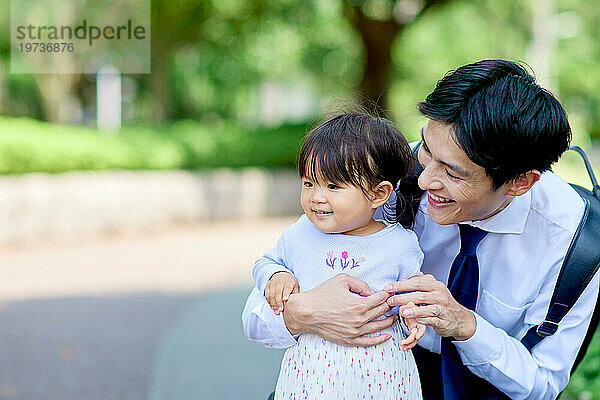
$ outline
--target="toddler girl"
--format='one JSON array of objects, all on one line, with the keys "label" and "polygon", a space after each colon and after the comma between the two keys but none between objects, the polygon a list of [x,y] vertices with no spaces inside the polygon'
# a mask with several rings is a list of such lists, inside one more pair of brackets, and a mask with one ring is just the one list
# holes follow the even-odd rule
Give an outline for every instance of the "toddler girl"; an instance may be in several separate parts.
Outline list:
[{"label": "toddler girl", "polygon": [[[292,293],[309,290],[340,273],[352,275],[366,282],[373,291],[382,291],[386,284],[419,274],[423,257],[415,233],[405,228],[412,225],[414,214],[397,186],[398,182],[408,174],[412,163],[411,151],[404,137],[389,121],[360,113],[346,113],[329,119],[308,133],[301,150],[298,167],[302,183],[301,202],[304,213],[297,222],[285,229],[275,248],[256,261],[253,272],[257,286],[276,313],[283,311],[285,302]],[[380,333],[389,335],[391,340],[372,347],[362,347],[338,345],[313,334],[300,334],[297,344],[285,351],[275,393],[276,399],[421,399],[420,381],[413,356],[409,350],[424,333],[426,327],[413,320],[404,319],[411,335],[406,339],[398,322]],[[395,190],[397,198],[396,209],[385,212],[388,222],[372,218],[376,209],[385,204]]]}]

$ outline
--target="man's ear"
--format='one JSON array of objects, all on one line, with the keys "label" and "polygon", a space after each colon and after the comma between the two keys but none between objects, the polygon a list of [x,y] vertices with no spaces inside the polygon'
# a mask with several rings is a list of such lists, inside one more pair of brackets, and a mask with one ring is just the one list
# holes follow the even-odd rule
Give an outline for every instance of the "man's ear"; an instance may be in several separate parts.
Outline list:
[{"label": "man's ear", "polygon": [[377,208],[382,205],[386,203],[390,196],[393,191],[393,185],[388,181],[383,181],[377,185],[372,191],[372,208]]},{"label": "man's ear", "polygon": [[540,179],[541,173],[537,170],[531,170],[516,178],[516,179],[508,184],[507,195],[515,196],[519,196],[527,192],[533,185],[536,182]]}]

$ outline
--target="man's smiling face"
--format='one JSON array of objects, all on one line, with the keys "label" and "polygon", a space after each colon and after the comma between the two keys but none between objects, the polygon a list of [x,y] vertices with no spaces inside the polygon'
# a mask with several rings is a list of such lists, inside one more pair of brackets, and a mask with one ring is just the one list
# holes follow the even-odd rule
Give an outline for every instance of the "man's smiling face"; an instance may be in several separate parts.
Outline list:
[{"label": "man's smiling face", "polygon": [[513,197],[507,194],[512,184],[504,184],[494,192],[491,178],[487,175],[485,169],[471,161],[463,150],[457,143],[452,133],[452,126],[430,119],[422,131],[422,143],[418,152],[418,161],[425,168],[419,178],[419,185],[422,189],[427,191],[428,199],[427,211],[429,216],[434,222],[444,225],[473,220],[481,220],[489,217],[500,211],[508,205]]}]

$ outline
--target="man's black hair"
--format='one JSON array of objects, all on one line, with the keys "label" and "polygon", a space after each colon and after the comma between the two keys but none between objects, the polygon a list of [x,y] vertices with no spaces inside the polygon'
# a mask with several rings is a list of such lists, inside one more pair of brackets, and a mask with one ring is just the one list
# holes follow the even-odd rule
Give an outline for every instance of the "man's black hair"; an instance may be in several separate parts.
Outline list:
[{"label": "man's black hair", "polygon": [[571,132],[565,110],[552,94],[535,83],[535,79],[521,66],[513,62],[502,60],[482,60],[459,68],[446,74],[424,101],[419,103],[419,111],[430,119],[449,124],[457,142],[471,160],[484,168],[492,180],[494,190],[530,170],[546,171],[568,148],[571,138]]}]

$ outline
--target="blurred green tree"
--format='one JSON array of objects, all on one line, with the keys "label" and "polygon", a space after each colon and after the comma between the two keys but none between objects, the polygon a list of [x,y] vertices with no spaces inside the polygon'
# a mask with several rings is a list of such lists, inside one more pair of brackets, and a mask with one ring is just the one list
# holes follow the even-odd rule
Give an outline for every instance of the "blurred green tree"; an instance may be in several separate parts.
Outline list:
[{"label": "blurred green tree", "polygon": [[413,23],[429,9],[447,2],[447,0],[345,0],[345,14],[360,35],[365,51],[365,59],[364,72],[359,87],[362,94],[375,101],[377,105],[383,108],[387,105],[387,95],[391,81],[392,63],[392,47],[395,40],[399,40],[398,35],[402,33],[405,27]]},{"label": "blurred green tree", "polygon": [[305,81],[321,93],[347,91],[356,86],[361,73],[360,61],[361,49],[355,33],[341,15],[341,4],[314,0],[299,2],[284,0],[183,0],[176,2],[156,0],[152,2],[153,33],[152,38],[153,65],[151,77],[141,77],[140,87],[153,107],[147,118],[165,120],[180,118],[192,118],[211,113],[237,118],[248,112],[259,86],[266,82],[281,82]]},{"label": "blurred green tree", "polygon": [[[532,2],[528,0],[308,0],[300,2],[289,0],[152,0],[152,75],[130,75],[124,82],[128,92],[125,118],[131,123],[154,121],[172,121],[184,118],[203,119],[213,116],[256,124],[261,90],[267,83],[283,86],[302,85],[317,101],[331,96],[346,95],[358,90],[387,108],[400,124],[412,131],[419,123],[415,105],[433,86],[445,71],[481,58],[496,57],[525,60],[532,30]],[[597,59],[600,55],[600,14],[592,1],[556,0],[557,20],[548,23],[557,25],[560,32],[554,67],[560,95],[576,128],[600,136],[600,76],[596,72]],[[8,115],[24,115],[52,120],[52,86],[60,76],[9,75],[9,0],[0,0],[0,45],[0,113]],[[64,98],[75,95],[84,107],[84,121],[93,122],[95,95],[95,81],[74,75],[65,85]]]}]

